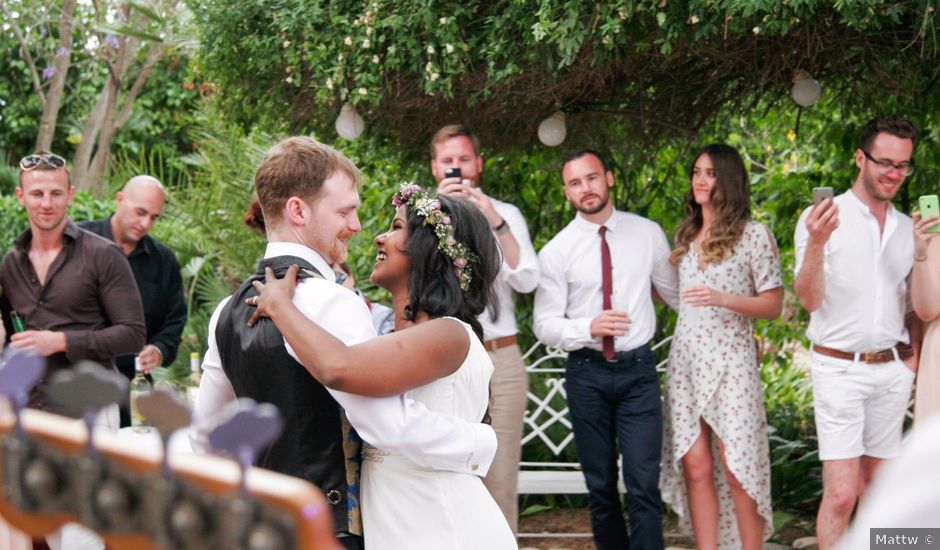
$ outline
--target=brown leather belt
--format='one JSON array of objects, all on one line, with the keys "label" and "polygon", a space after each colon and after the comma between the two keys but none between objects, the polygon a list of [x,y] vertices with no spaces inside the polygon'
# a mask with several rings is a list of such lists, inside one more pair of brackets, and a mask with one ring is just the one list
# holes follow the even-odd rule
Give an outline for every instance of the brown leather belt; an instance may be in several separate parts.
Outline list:
[{"label": "brown leather belt", "polygon": [[511,335],[509,336],[503,337],[485,341],[483,344],[484,348],[489,351],[495,351],[502,348],[512,345],[516,343],[516,335]]},{"label": "brown leather belt", "polygon": [[[913,356],[913,349],[909,344],[898,343],[895,348],[884,349],[882,350],[858,353],[858,360],[865,363],[876,364],[889,362],[895,360],[894,349],[896,349],[898,357],[903,360]],[[841,359],[850,360],[855,360],[856,353],[852,352],[848,352],[813,344],[811,350],[825,356]]]}]

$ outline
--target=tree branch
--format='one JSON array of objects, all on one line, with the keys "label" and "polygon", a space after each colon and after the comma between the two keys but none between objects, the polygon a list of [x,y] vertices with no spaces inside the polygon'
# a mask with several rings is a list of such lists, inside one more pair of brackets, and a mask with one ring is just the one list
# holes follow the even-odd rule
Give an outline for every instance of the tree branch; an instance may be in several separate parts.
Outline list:
[{"label": "tree branch", "polygon": [[6,3],[0,0],[0,6],[5,16],[18,41],[25,60],[31,73],[34,91],[40,99],[40,103],[44,107],[46,103],[46,99],[42,90],[40,76],[24,35],[12,16]]}]

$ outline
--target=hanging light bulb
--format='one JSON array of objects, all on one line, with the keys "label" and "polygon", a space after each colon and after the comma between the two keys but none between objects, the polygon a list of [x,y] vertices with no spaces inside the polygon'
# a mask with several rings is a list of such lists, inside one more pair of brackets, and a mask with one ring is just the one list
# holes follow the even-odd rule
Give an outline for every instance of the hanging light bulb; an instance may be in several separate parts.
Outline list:
[{"label": "hanging light bulb", "polygon": [[341,111],[335,122],[335,128],[338,134],[343,138],[347,140],[355,140],[364,132],[364,121],[361,115],[360,116],[352,104],[347,102],[343,104]]},{"label": "hanging light bulb", "polygon": [[560,145],[565,140],[567,132],[565,122],[565,114],[561,111],[557,111],[541,122],[537,131],[539,140],[546,146],[553,147]]},{"label": "hanging light bulb", "polygon": [[794,101],[803,108],[809,107],[817,102],[821,93],[821,86],[809,73],[803,70],[797,70],[794,75],[791,95]]}]

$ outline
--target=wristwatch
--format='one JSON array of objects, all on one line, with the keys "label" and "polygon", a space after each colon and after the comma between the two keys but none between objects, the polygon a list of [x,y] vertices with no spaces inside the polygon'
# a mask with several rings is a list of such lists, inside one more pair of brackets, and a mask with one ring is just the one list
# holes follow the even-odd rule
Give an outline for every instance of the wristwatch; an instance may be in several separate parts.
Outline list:
[{"label": "wristwatch", "polygon": [[492,228],[494,232],[498,235],[503,234],[510,231],[508,224],[504,218],[503,218],[500,224]]}]

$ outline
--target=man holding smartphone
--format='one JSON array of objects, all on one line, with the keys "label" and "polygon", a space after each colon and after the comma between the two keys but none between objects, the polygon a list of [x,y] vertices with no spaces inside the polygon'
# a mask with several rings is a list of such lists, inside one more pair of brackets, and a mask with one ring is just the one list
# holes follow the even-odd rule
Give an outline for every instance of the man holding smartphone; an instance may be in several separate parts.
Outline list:
[{"label": "man holding smartphone", "polygon": [[803,212],[795,230],[796,253],[794,291],[811,316],[807,334],[812,343],[811,366],[819,455],[823,463],[823,496],[817,519],[817,533],[820,550],[832,549],[846,530],[854,507],[883,460],[899,456],[902,426],[915,375],[921,325],[908,310],[908,279],[913,263],[912,219],[894,208],[891,201],[915,165],[912,157],[917,131],[909,119],[892,115],[873,119],[862,130],[855,160],[860,172],[850,190],[832,199],[826,199]]},{"label": "man holding smartphone", "polygon": [[431,171],[438,183],[438,193],[466,199],[478,206],[487,219],[500,246],[502,257],[500,272],[494,284],[498,299],[498,310],[491,307],[479,317],[484,333],[484,344],[495,366],[490,385],[489,415],[497,435],[498,449],[484,483],[503,513],[513,532],[517,534],[518,512],[517,478],[521,451],[520,444],[527,398],[528,379],[521,352],[516,342],[517,326],[512,292],[527,293],[534,291],[539,281],[539,266],[526,223],[519,209],[513,205],[490,197],[479,187],[483,166],[478,139],[465,125],[447,125],[438,130],[431,140]]}]

